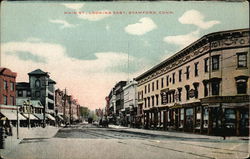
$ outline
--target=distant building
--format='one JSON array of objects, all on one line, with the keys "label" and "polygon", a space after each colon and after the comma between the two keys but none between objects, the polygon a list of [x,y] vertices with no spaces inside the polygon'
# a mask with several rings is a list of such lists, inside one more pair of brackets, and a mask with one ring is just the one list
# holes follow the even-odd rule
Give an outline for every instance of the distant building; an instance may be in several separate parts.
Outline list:
[{"label": "distant building", "polygon": [[45,106],[45,111],[46,113],[55,115],[55,112],[54,107],[55,109],[54,92],[55,90],[54,85],[57,83],[51,79],[48,73],[49,72],[45,72],[39,69],[38,69],[28,73],[29,77],[29,81],[31,93],[31,99],[34,100],[40,100],[43,106]]},{"label": "distant building", "polygon": [[125,122],[125,126],[131,125],[129,126],[135,126],[136,121],[137,109],[137,90],[136,92],[137,86],[137,82],[133,80],[134,81],[128,81],[126,86],[123,87],[124,95],[124,108],[122,114],[123,112]]},{"label": "distant building", "polygon": [[213,33],[206,35],[159,64],[137,77],[138,85],[138,107],[143,107],[143,123],[144,127],[162,127],[166,129],[173,129],[181,131],[198,132],[202,133],[215,134],[228,133],[228,135],[236,134],[237,135],[248,135],[249,129],[249,97],[250,93],[249,70],[249,41],[250,33],[249,29],[244,29],[224,31]]},{"label": "distant building", "polygon": [[17,73],[13,72],[9,69],[8,68],[0,67],[0,104],[5,105],[10,105],[14,106],[16,102],[16,86],[15,88],[16,83],[16,79]]}]

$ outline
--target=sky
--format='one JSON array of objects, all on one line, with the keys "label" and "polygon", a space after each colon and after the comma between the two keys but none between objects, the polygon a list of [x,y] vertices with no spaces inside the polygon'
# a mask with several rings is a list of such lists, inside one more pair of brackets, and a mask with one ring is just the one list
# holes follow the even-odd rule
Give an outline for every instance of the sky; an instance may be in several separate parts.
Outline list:
[{"label": "sky", "polygon": [[[210,33],[219,31],[245,28],[249,28],[249,10],[247,2],[185,2],[87,2],[83,3],[63,2],[2,2],[1,9],[1,66],[9,68],[13,71],[18,73],[17,82],[28,82],[28,77],[27,73],[39,68],[46,72],[49,72],[50,77],[57,82],[56,88],[65,89],[79,101],[80,105],[89,107],[90,109],[103,108],[105,105],[105,98],[116,83],[122,80],[126,80],[133,79],[152,67],[169,57],[203,36]],[[69,14],[75,12],[79,14]]]}]

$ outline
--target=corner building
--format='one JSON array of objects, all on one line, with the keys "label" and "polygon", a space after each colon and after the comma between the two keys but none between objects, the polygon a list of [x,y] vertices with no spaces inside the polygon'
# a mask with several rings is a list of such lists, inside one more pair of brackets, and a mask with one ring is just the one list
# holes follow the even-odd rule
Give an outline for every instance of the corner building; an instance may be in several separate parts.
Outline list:
[{"label": "corner building", "polygon": [[249,28],[243,29],[217,32],[206,35],[164,61],[137,77],[136,80],[138,83],[138,107],[143,108],[142,117],[142,123],[144,128],[162,128],[166,130],[171,129],[182,131],[211,134],[216,135],[249,135],[249,98],[250,90],[249,77],[250,73],[249,66],[250,62],[249,53]]}]

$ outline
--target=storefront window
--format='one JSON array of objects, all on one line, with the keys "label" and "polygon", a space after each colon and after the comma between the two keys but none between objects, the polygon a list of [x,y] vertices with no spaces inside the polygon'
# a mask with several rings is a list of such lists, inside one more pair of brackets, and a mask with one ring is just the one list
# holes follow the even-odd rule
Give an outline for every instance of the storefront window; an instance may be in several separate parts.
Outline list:
[{"label": "storefront window", "polygon": [[201,107],[197,107],[196,110],[196,128],[200,128],[201,124]]},{"label": "storefront window", "polygon": [[187,129],[192,129],[193,127],[193,108],[189,108],[187,109],[186,110],[186,125]]},{"label": "storefront window", "polygon": [[235,128],[235,124],[236,118],[235,110],[233,109],[226,109],[225,112],[225,127],[228,128]]},{"label": "storefront window", "polygon": [[184,124],[184,108],[181,109],[180,118],[180,128],[183,128]]},{"label": "storefront window", "polygon": [[203,128],[208,128],[208,108],[204,108],[203,120],[204,124],[203,123]]}]

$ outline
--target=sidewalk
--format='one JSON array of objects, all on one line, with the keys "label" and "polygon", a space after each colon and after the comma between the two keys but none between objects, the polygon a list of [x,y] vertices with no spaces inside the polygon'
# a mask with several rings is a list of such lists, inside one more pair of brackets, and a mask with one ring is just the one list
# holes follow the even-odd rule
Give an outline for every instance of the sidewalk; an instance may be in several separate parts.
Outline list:
[{"label": "sidewalk", "polygon": [[16,148],[17,145],[25,138],[50,138],[54,136],[57,132],[59,129],[59,127],[48,126],[45,128],[38,127],[34,128],[22,128],[24,127],[19,128],[19,139],[17,139],[17,131],[15,127],[12,129],[13,135],[14,136],[9,136],[6,138],[5,139],[4,149],[0,149],[0,156],[5,156]]},{"label": "sidewalk", "polygon": [[[224,139],[220,136],[213,136],[201,134],[196,134],[184,132],[165,131],[161,130],[152,130],[144,129],[132,128],[126,127],[115,125],[109,125],[110,128],[119,129],[125,131],[133,132],[138,133],[142,133],[155,135],[159,135],[175,137],[189,138],[198,139],[209,139],[218,140],[222,140]],[[233,137],[227,137],[226,140],[249,140],[250,138],[250,137],[245,136],[247,137],[231,136]]]}]

